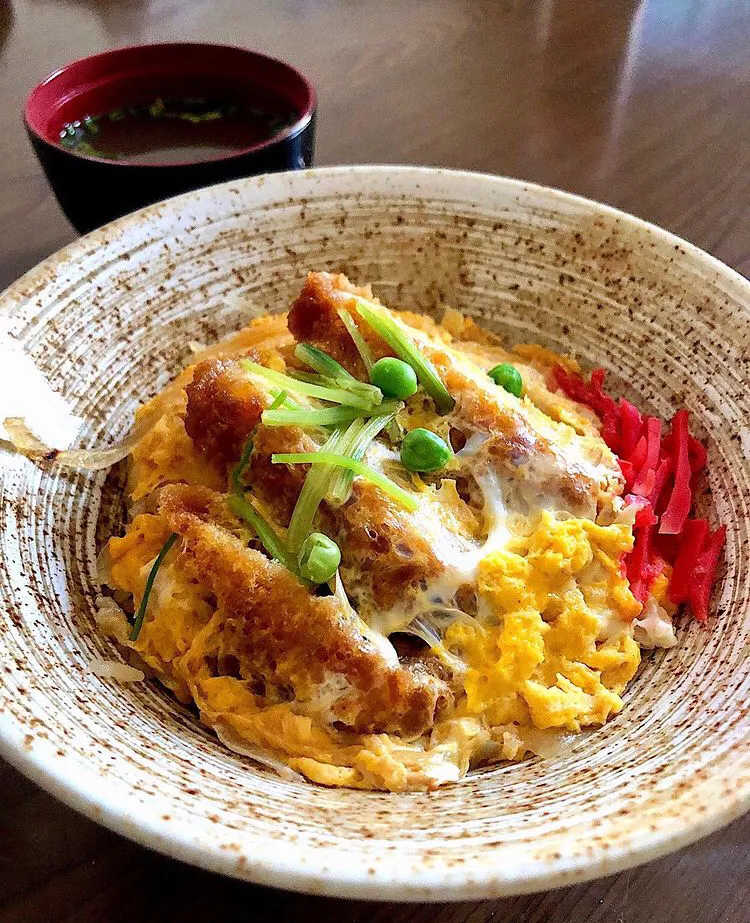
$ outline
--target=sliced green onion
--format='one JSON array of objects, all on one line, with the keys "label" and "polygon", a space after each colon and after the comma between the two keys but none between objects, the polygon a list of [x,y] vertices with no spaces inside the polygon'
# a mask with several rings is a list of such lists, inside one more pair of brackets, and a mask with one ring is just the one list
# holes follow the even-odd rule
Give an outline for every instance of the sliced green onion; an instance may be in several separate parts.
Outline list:
[{"label": "sliced green onion", "polygon": [[230,480],[233,491],[241,495],[243,488],[241,482],[241,478],[249,463],[253,448],[253,432],[247,438],[242,454],[238,463],[233,469],[230,476]]},{"label": "sliced green onion", "polygon": [[374,406],[383,401],[383,393],[379,388],[369,383],[362,382],[354,378],[345,379],[339,378],[333,378],[315,373],[310,373],[290,369],[289,376],[295,380],[333,389],[339,388],[370,401]]},{"label": "sliced green onion", "polygon": [[264,425],[271,426],[289,426],[312,427],[347,424],[365,414],[378,413],[380,408],[368,411],[357,408],[339,406],[309,409],[280,410],[270,409],[263,412],[261,420]]},{"label": "sliced green onion", "polygon": [[140,633],[147,609],[148,603],[157,574],[166,556],[173,546],[178,537],[177,533],[172,533],[165,542],[155,560],[148,575],[140,605],[129,636],[130,641],[136,641]]},{"label": "sliced green onion", "polygon": [[352,339],[366,368],[368,375],[375,362],[374,361],[370,349],[351,315],[344,307],[337,310],[338,315],[344,324]]},{"label": "sliced green onion", "polygon": [[392,444],[399,444],[403,438],[406,430],[395,416],[394,417],[387,426],[385,432]]},{"label": "sliced green onion", "polygon": [[297,564],[293,556],[288,552],[281,539],[272,527],[255,508],[252,504],[239,494],[232,494],[228,500],[228,505],[234,513],[248,523],[256,534],[269,555],[283,565],[295,575],[299,576]]},{"label": "sliced green onion", "polygon": [[269,409],[274,410],[278,408],[287,404],[288,400],[288,396],[287,392],[282,390],[277,392],[274,397],[274,399]]},{"label": "sliced green onion", "polygon": [[348,456],[344,456],[321,450],[313,453],[276,453],[271,456],[272,463],[279,464],[292,464],[331,465],[343,467],[364,478],[378,487],[385,493],[395,499],[409,511],[413,512],[419,508],[419,502],[411,495],[385,476],[359,461]]},{"label": "sliced green onion", "polygon": [[[230,479],[233,493],[228,499],[228,505],[233,512],[248,523],[256,534],[269,555],[284,565],[295,575],[300,576],[295,559],[289,554],[280,538],[272,527],[244,496],[241,478],[249,462],[253,449],[253,434],[251,433],[246,442],[239,462],[232,471]],[[275,412],[287,399],[286,391],[280,391],[269,408]],[[280,412],[292,413],[297,411],[288,410]]]},{"label": "sliced green onion", "polygon": [[[394,410],[385,415],[379,415],[366,422],[361,420],[361,426],[358,432],[350,432],[351,441],[348,454],[354,459],[358,461],[362,459],[370,445],[380,432],[394,420],[395,413],[404,406],[399,403]],[[325,498],[336,505],[342,505],[348,498],[351,492],[354,473],[344,467],[336,469]],[[379,410],[383,409],[387,405],[384,403]]]},{"label": "sliced green onion", "polygon": [[450,395],[431,361],[418,350],[396,321],[375,304],[354,295],[358,313],[373,330],[382,337],[401,359],[413,367],[420,382],[429,396],[433,399],[439,412],[444,414],[450,412],[455,407],[455,401]]},{"label": "sliced green onion", "polygon": [[295,357],[321,375],[335,379],[339,378],[356,380],[348,371],[327,353],[307,343],[298,343],[294,351]]},{"label": "sliced green onion", "polygon": [[373,406],[373,402],[341,388],[333,388],[309,383],[297,380],[287,375],[280,373],[248,360],[241,360],[240,365],[245,371],[264,379],[288,391],[305,395],[334,403],[357,407],[364,409],[369,409]]},{"label": "sliced green onion", "polygon": [[[288,373],[287,373],[290,378],[296,381],[321,385],[336,379],[327,379],[318,373],[294,369],[289,369]],[[329,387],[330,383],[324,386]]]},{"label": "sliced green onion", "polygon": [[347,424],[358,418],[389,415],[395,413],[404,406],[401,402],[389,401],[368,410],[341,406],[310,409],[300,408],[291,410],[270,408],[262,413],[261,421],[268,426],[287,426],[316,427]]},{"label": "sliced green onion", "polygon": [[[294,508],[287,532],[287,543],[292,552],[297,552],[312,529],[314,519],[321,501],[328,491],[330,483],[336,472],[335,468],[323,466],[316,466],[308,472]],[[351,431],[358,432],[361,427],[361,420],[355,420],[347,430],[338,429],[332,433],[321,449],[330,452],[346,452],[351,438]]]},{"label": "sliced green onion", "polygon": [[276,387],[269,389],[269,393],[275,405],[276,400],[283,396],[283,402],[279,405],[289,409],[295,408],[299,406],[299,404],[289,396],[287,392]]},{"label": "sliced green onion", "polygon": [[[238,463],[233,469],[230,478],[231,485],[234,492],[241,495],[243,491],[243,487],[241,483],[241,478],[249,463],[253,448],[253,433],[251,433],[247,439]],[[269,409],[270,411],[274,412],[279,408],[287,404],[288,396],[286,391],[279,391],[276,395]],[[300,412],[291,408],[281,412],[292,413]]]},{"label": "sliced green onion", "polygon": [[293,369],[289,369],[288,376],[296,381],[328,387],[331,387],[331,383],[336,379],[328,379],[318,373],[304,371]]}]

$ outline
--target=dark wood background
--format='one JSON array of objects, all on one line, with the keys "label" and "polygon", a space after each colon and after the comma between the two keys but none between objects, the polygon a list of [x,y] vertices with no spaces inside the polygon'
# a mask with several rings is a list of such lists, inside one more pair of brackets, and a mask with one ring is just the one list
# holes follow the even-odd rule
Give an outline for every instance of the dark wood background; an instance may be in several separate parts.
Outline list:
[{"label": "dark wood background", "polygon": [[[24,96],[39,78],[59,64],[108,47],[152,40],[196,39],[240,43],[289,59],[313,79],[320,92],[318,164],[368,162],[431,164],[512,175],[574,191],[631,211],[688,238],[748,276],[750,269],[750,0],[292,0],[0,0],[0,287],[75,236],[49,190],[25,138],[19,115]],[[0,763],[0,919],[3,923],[209,921],[227,916],[240,920],[375,923],[701,923],[739,923],[750,918],[750,817],[685,850],[630,872],[560,891],[493,902],[429,907],[368,904],[303,897],[229,881],[156,855],[84,820]]]}]

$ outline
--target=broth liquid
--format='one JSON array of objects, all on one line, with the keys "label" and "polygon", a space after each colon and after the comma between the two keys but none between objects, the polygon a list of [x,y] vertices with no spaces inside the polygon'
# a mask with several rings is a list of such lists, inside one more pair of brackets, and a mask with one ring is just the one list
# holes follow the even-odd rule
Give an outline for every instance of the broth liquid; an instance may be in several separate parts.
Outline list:
[{"label": "broth liquid", "polygon": [[100,116],[88,116],[82,120],[66,124],[60,134],[60,145],[84,155],[139,164],[163,164],[212,160],[252,146],[269,139],[294,123],[299,115],[282,104],[275,106],[252,103],[229,103],[195,99],[168,102],[158,99],[150,105],[124,108]]}]

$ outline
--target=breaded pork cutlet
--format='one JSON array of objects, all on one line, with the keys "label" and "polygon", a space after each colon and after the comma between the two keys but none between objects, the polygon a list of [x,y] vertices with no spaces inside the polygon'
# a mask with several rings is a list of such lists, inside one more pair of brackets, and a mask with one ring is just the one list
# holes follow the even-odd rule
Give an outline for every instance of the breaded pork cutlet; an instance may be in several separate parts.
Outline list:
[{"label": "breaded pork cutlet", "polygon": [[[488,437],[483,453],[489,466],[506,479],[516,482],[520,490],[534,500],[547,496],[559,500],[558,505],[576,512],[593,511],[613,495],[622,480],[614,458],[587,460],[584,441],[574,437],[569,446],[559,444],[546,429],[549,421],[533,407],[519,409],[505,390],[498,388],[484,370],[469,362],[448,344],[442,347],[428,336],[421,336],[418,328],[435,326],[424,318],[404,312],[402,317],[411,327],[405,328],[422,353],[430,359],[456,404],[450,415],[452,425],[465,436],[480,432]],[[348,310],[376,358],[394,353],[356,314],[357,298],[368,298],[369,290],[353,287],[345,276],[326,273],[310,273],[302,290],[289,312],[288,325],[293,335],[331,353],[352,373],[361,372],[361,361],[354,343],[339,314],[341,309]]]},{"label": "breaded pork cutlet", "polygon": [[241,676],[251,682],[263,684],[268,692],[283,689],[296,701],[314,707],[319,702],[323,720],[337,722],[360,733],[390,732],[416,738],[432,726],[436,717],[453,699],[447,685],[417,663],[406,666],[389,663],[363,630],[365,626],[351,609],[345,609],[335,596],[318,597],[285,567],[239,541],[233,534],[209,518],[220,497],[207,489],[174,485],[161,491],[160,512],[172,530],[181,537],[183,550],[194,559],[224,615],[221,644],[223,654],[236,658]]}]

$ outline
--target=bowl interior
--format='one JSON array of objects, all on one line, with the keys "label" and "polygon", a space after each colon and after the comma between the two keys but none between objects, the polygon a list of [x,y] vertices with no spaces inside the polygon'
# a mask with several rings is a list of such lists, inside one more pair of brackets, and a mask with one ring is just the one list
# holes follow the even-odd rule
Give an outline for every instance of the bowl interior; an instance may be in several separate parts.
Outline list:
[{"label": "bowl interior", "polygon": [[746,387],[750,337],[750,284],[716,261],[660,230],[585,200],[499,178],[406,168],[342,168],[262,177],[205,189],[141,211],[84,238],[24,277],[0,301],[5,326],[82,420],[77,441],[84,446],[113,441],[127,432],[135,406],[159,389],[189,357],[187,342],[212,340],[239,325],[249,310],[284,311],[309,268],[341,270],[373,287],[388,304],[433,312],[452,304],[513,341],[537,341],[609,370],[613,387],[653,412],[668,417],[678,404],[688,406],[709,446],[708,476],[700,505],[710,519],[728,524],[727,552],[709,632],[685,623],[676,649],[647,655],[619,716],[599,730],[582,735],[566,757],[485,770],[431,794],[393,795],[330,789],[284,781],[223,749],[190,713],[155,684],[116,685],[91,674],[90,658],[117,656],[94,626],[97,541],[120,515],[118,474],[41,472],[27,461],[5,453],[2,473],[0,603],[7,615],[0,637],[0,738],[3,752],[22,770],[84,812],[157,849],[250,880],[330,894],[419,900],[485,897],[551,887],[614,871],[687,843],[742,812],[749,796],[747,643],[750,633],[750,399]]},{"label": "bowl interior", "polygon": [[[286,63],[243,48],[208,44],[178,43],[127,47],[82,59],[59,69],[43,80],[29,95],[25,109],[26,123],[35,134],[51,144],[59,144],[60,133],[65,125],[92,115],[103,115],[121,108],[147,106],[157,99],[176,100],[195,98],[209,99],[250,100],[272,114],[282,116],[291,112],[296,115],[296,125],[284,128],[279,134],[289,134],[310,118],[315,102],[314,90],[302,75]],[[261,147],[266,142],[232,152],[232,157]]]}]

